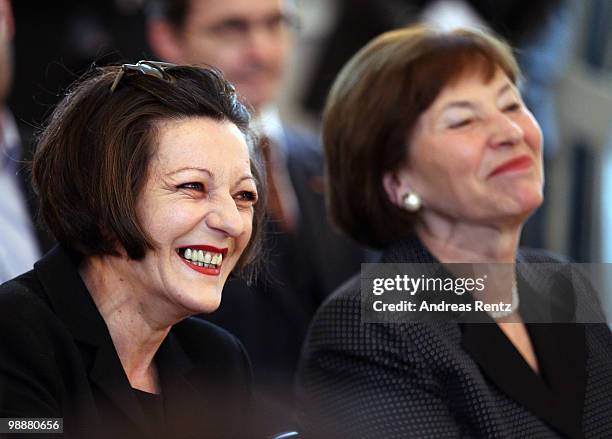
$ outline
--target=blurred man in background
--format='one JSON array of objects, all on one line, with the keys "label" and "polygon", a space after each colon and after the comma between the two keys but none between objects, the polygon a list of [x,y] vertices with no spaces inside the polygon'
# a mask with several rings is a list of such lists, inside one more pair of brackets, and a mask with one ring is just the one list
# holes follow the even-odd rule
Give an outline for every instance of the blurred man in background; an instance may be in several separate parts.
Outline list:
[{"label": "blurred man in background", "polygon": [[170,62],[188,64],[209,64],[220,68],[228,80],[234,84],[248,103],[259,112],[272,104],[280,84],[291,45],[291,33],[295,18],[295,12],[289,3],[282,0],[167,0],[158,2],[158,17],[149,21],[149,42],[154,52],[161,58]]},{"label": "blurred man in background", "polygon": [[363,254],[361,250],[333,230],[328,223],[324,202],[322,177],[323,166],[320,148],[315,137],[282,123],[275,102],[292,47],[292,39],[297,20],[294,2],[281,0],[167,0],[155,2],[148,20],[148,38],[152,51],[162,60],[175,63],[209,64],[219,68],[253,109],[266,162],[268,182],[268,215],[271,220],[267,231],[265,267],[269,275],[257,281],[251,289],[236,279],[225,286],[220,310],[208,318],[237,335],[245,344],[253,363],[256,386],[264,402],[260,405],[270,412],[260,415],[269,420],[271,429],[285,427],[291,412],[292,383],[302,341],[313,313],[327,294],[359,269]]},{"label": "blurred man in background", "polygon": [[29,185],[25,183],[27,174],[21,161],[22,157],[19,133],[14,119],[10,111],[5,104],[11,87],[13,72],[13,59],[12,40],[14,33],[14,24],[10,0],[0,0],[0,194],[0,283],[31,269],[34,263],[40,255],[30,212],[26,203]]}]

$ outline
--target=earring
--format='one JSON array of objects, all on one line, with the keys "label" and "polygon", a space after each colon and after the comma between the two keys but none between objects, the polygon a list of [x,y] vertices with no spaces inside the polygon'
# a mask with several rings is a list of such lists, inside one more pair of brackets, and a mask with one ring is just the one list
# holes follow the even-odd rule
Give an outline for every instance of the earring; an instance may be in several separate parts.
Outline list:
[{"label": "earring", "polygon": [[409,212],[417,212],[421,207],[421,199],[418,194],[413,192],[409,192],[403,196],[402,200],[404,209]]}]

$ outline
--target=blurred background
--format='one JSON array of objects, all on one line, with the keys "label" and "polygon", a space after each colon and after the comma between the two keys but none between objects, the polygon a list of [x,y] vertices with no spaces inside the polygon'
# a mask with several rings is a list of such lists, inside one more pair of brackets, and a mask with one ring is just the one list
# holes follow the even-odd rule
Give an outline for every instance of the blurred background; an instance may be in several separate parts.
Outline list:
[{"label": "blurred background", "polygon": [[[531,219],[525,230],[525,244],[549,249],[569,256],[578,262],[612,262],[612,39],[612,0],[531,0],[527,1],[473,0],[458,1],[398,0],[300,0],[298,4],[299,25],[295,32],[296,45],[279,103],[284,118],[316,130],[320,113],[329,85],[344,62],[370,39],[384,31],[418,20],[424,20],[450,27],[463,24],[486,25],[502,35],[515,47],[526,78],[523,94],[544,129],[547,176],[546,202],[542,210]],[[26,157],[33,147],[29,139],[61,96],[66,87],[94,62],[101,65],[153,57],[146,43],[145,26],[147,0],[58,0],[51,2],[20,0],[12,2],[15,24],[14,44],[15,74],[8,105],[26,138]]]}]

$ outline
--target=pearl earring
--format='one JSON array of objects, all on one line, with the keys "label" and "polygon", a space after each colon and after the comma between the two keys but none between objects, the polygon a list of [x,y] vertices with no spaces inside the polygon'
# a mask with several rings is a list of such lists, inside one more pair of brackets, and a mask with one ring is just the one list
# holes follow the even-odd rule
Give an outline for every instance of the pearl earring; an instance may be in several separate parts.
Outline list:
[{"label": "pearl earring", "polygon": [[409,212],[416,212],[420,209],[422,204],[421,199],[415,192],[410,192],[404,195],[402,200],[404,209]]}]

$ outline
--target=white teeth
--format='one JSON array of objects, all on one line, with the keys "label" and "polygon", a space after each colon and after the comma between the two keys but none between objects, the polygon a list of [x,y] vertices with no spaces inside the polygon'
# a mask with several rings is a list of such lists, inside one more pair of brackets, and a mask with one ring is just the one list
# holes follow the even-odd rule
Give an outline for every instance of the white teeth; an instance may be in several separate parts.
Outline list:
[{"label": "white teeth", "polygon": [[183,252],[183,256],[186,260],[190,261],[195,265],[216,268],[221,264],[223,259],[223,255],[219,253],[206,252],[202,250],[198,250],[189,248],[185,248]]}]

